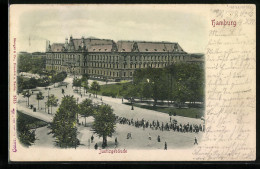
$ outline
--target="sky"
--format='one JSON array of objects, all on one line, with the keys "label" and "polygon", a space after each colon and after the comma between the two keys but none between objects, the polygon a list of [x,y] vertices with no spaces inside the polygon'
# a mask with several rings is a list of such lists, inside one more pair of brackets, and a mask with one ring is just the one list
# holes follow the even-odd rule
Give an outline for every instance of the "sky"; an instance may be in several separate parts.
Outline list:
[{"label": "sky", "polygon": [[[73,38],[90,37],[94,37],[102,39],[113,39],[114,41],[123,40],[161,41],[178,42],[186,52],[197,53],[203,53],[204,50],[207,43],[207,18],[203,10],[196,8],[196,5],[191,6],[165,5],[40,5],[17,5],[11,12],[11,17],[16,15],[15,22],[17,22],[19,47],[20,51],[34,52],[37,51],[45,51],[46,47],[46,40],[48,40],[52,43],[64,43],[66,36],[68,39],[71,34]],[[30,39],[30,46],[29,43],[29,37]],[[15,14],[12,13],[14,10]]]}]

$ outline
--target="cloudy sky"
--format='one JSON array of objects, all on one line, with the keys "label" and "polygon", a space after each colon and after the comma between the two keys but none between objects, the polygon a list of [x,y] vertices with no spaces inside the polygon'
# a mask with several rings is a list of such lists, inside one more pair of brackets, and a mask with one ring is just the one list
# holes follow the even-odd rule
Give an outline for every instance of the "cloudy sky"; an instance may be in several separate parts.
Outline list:
[{"label": "cloudy sky", "polygon": [[[50,40],[51,43],[58,42],[64,43],[65,37],[69,37],[71,34],[74,38],[89,37],[91,36],[103,39],[124,40],[164,41],[178,42],[186,52],[203,52],[207,42],[207,24],[208,20],[203,9],[200,9],[195,6],[157,5],[80,5],[43,5],[45,6],[33,5],[29,6],[23,5],[16,5],[11,12],[11,18],[12,16],[12,12],[15,11],[14,17],[18,28],[17,30],[18,34],[19,49],[22,51],[34,52],[32,51],[45,51],[46,40]],[[30,37],[31,44],[29,47],[29,38]]]}]

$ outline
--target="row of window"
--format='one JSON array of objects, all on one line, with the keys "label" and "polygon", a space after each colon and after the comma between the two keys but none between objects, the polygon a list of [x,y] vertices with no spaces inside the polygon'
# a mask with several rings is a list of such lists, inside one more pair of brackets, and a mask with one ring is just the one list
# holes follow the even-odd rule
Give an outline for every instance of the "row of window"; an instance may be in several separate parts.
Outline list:
[{"label": "row of window", "polygon": [[107,64],[96,62],[92,62],[88,64],[90,65],[88,66],[95,67],[110,68],[117,68],[118,69],[119,68],[119,64]]},{"label": "row of window", "polygon": [[114,57],[116,56],[103,56],[95,55],[91,55],[91,60],[107,60],[111,61],[111,58],[114,62],[116,58],[116,62],[117,60],[118,62],[119,56]]},{"label": "row of window", "polygon": [[[48,55],[45,57],[51,59],[51,58],[60,59],[65,57],[69,59],[76,59],[74,58],[78,55],[74,54],[68,54],[64,55],[66,54],[62,54],[56,53],[58,54],[54,53],[56,54]],[[77,56],[80,57],[80,55]]]},{"label": "row of window", "polygon": [[[179,59],[180,60],[184,60],[184,56],[182,55],[183,56],[179,55],[181,56],[168,56],[170,57],[166,56],[143,56],[143,60],[152,60],[150,61],[156,60],[160,61],[161,60],[166,60],[170,59],[172,60],[176,59],[175,60]],[[140,60],[140,61],[142,60],[142,56],[130,56],[130,61],[136,60],[134,61]],[[126,61],[126,59],[128,58],[124,57],[124,61]]]},{"label": "row of window", "polygon": [[[102,75],[106,76],[119,77],[119,72],[104,71],[94,70],[89,70],[89,74],[93,74]],[[126,77],[127,76],[125,71],[124,73],[123,71],[123,77]],[[131,72],[130,71],[129,76],[132,76],[133,74],[133,72]]]},{"label": "row of window", "polygon": [[[170,56],[168,59],[168,56],[130,56],[130,60],[132,61],[135,60],[135,61],[139,60],[141,61],[143,57],[143,60],[166,60],[170,59],[172,60],[176,59],[175,60],[179,59],[180,60],[184,60],[184,55],[180,55],[178,56]],[[117,62],[118,60],[118,56],[114,57],[116,56],[103,56],[95,55],[91,55],[91,60],[104,60],[115,61],[115,57],[116,59]],[[128,57],[129,56],[124,56],[124,61],[126,61]]]},{"label": "row of window", "polygon": [[[151,66],[149,67],[157,68],[155,67],[159,68],[162,67],[167,66],[167,63],[153,63],[149,64],[143,63],[145,64],[131,64],[128,66],[127,64],[123,64],[123,68],[145,68]],[[95,62],[90,62],[92,63],[89,63],[90,68],[91,67],[108,68],[114,68],[118,69],[119,68],[119,64],[107,64]],[[61,62],[62,61],[55,61],[51,62],[51,60],[47,60],[46,63],[49,64],[59,64],[60,66]],[[88,64],[85,62],[83,62],[83,66],[85,66]],[[77,66],[76,64],[75,66]]]},{"label": "row of window", "polygon": [[[130,56],[130,60],[133,61],[133,60],[137,61],[138,60],[142,60],[143,57],[143,60],[169,60],[167,59],[175,60],[179,59],[180,60],[184,60],[184,55],[180,55],[178,56],[170,56],[168,59],[168,56]],[[91,60],[104,60],[115,61],[115,58],[117,62],[119,58],[119,56],[107,56],[95,55],[91,55]],[[59,59],[64,58],[65,54],[54,54],[52,55],[47,55],[47,58],[52,58]],[[67,54],[66,57],[68,59],[75,59],[76,54]],[[128,60],[127,59],[127,56],[124,56],[124,61]],[[79,57],[81,56],[79,55],[78,55]]]}]

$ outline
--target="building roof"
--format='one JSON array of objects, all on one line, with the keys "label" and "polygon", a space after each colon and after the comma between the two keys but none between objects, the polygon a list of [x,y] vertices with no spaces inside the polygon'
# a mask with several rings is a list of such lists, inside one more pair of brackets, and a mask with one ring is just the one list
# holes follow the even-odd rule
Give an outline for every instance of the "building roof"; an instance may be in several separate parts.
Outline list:
[{"label": "building roof", "polygon": [[91,47],[87,50],[90,52],[111,52],[112,48],[112,44],[108,45],[97,45],[89,46]]},{"label": "building roof", "polygon": [[[106,39],[100,39],[86,38],[88,39],[84,39],[84,44],[88,50],[92,47],[90,46],[105,45],[112,45],[113,41],[114,40]],[[79,46],[81,46],[82,39],[73,39],[73,43],[76,51],[77,50],[79,49]]]},{"label": "building roof", "polygon": [[131,52],[132,50],[132,46],[133,48],[134,41],[118,41],[117,43],[117,47],[119,52]]},{"label": "building roof", "polygon": [[[85,38],[87,39],[82,38],[80,39],[74,39],[71,37],[69,42],[68,45],[69,45],[67,49],[72,50],[79,50],[79,48],[82,44],[82,40],[83,40],[87,50],[90,52],[109,52],[113,51],[124,52],[154,52],[152,53],[161,52],[184,52],[183,50],[178,43],[168,42],[163,41],[161,42],[141,41],[127,41],[121,40],[116,43],[113,40],[109,39]],[[51,51],[55,52],[59,52],[63,51],[64,45],[66,44],[62,43],[53,43],[51,46]]]},{"label": "building roof", "polygon": [[[118,51],[121,52],[130,52],[134,51],[145,52],[174,52],[172,51],[179,52],[184,52],[183,50],[178,43],[164,42],[158,42],[140,41],[118,41],[117,43]],[[137,50],[134,49],[137,48]]]}]

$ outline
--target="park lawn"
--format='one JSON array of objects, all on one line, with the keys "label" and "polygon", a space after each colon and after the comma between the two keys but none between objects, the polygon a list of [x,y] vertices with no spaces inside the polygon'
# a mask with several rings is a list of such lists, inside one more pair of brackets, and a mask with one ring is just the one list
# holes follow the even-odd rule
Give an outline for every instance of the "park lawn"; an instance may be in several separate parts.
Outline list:
[{"label": "park lawn", "polygon": [[[176,115],[186,117],[196,118],[196,114],[198,118],[200,118],[205,115],[204,114],[205,109],[203,108],[177,108],[159,107],[155,107],[147,105],[142,105],[135,103],[134,102],[134,106],[147,109],[153,110],[169,114],[170,112],[174,113],[175,111]],[[131,83],[123,82],[122,83],[110,84],[105,85],[101,85],[101,89],[98,93],[98,95],[102,95],[105,93],[112,93],[117,97],[124,97],[120,94],[120,90],[123,90],[123,84],[127,85],[131,85]],[[129,103],[124,103],[127,104],[131,104]]]},{"label": "park lawn", "polygon": [[38,119],[22,113],[19,111],[17,111],[17,113],[19,120],[22,120],[24,124],[28,126],[29,129],[33,129],[45,126],[47,125],[47,123],[43,121]]},{"label": "park lawn", "polygon": [[[137,104],[135,102],[134,106],[147,109],[156,111],[169,114],[170,112],[173,113],[174,113],[175,111],[176,115],[185,117],[196,118],[196,114],[197,116],[197,118],[201,118],[203,116],[204,118],[204,113],[205,109],[203,108],[177,108],[161,107],[156,107],[145,105],[143,105]],[[131,104],[129,103],[124,103],[127,104]]]},{"label": "park lawn", "polygon": [[[129,85],[127,84],[131,85],[132,84],[127,81],[123,81],[123,82],[112,84],[101,85],[100,87],[100,91],[97,92],[98,95],[112,96],[113,95],[117,97],[122,97],[121,93],[120,92],[122,89],[123,91],[123,85]],[[94,93],[91,89],[90,92]],[[107,94],[104,94],[105,93]],[[107,95],[108,94],[110,95]]]}]

